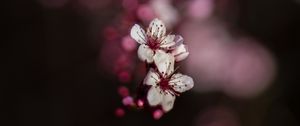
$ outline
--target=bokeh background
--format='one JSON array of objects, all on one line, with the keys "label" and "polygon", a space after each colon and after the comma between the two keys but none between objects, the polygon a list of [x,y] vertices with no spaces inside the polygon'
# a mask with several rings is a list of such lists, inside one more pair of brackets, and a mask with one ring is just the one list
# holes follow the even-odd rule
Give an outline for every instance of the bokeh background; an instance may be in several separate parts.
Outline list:
[{"label": "bokeh background", "polygon": [[[300,5],[300,0],[25,0],[10,0],[1,4],[4,13],[1,19],[2,25],[1,54],[1,101],[3,118],[2,125],[39,126],[74,126],[78,125],[91,126],[233,126],[300,126],[299,79]],[[166,23],[169,32],[182,35],[189,48],[190,56],[180,64],[180,71],[194,78],[195,86],[192,90],[178,97],[172,111],[162,116],[159,120],[153,119],[151,112],[126,107],[122,103],[122,96],[128,94],[134,95],[137,84],[142,81],[145,73],[144,66],[136,57],[136,49],[137,45],[128,35],[131,26],[136,22],[147,28],[149,21],[156,17],[161,19]]]}]

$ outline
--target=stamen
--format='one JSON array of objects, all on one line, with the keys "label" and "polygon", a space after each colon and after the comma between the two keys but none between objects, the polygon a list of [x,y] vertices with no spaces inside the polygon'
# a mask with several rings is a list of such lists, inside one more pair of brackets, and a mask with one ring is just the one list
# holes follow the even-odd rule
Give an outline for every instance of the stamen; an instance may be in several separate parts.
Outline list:
[{"label": "stamen", "polygon": [[[144,42],[147,42],[144,37],[146,36],[142,37],[143,36],[138,33],[137,34],[138,36],[144,40]],[[142,33],[142,30],[141,31]]]},{"label": "stamen", "polygon": [[164,41],[167,37],[168,35],[169,37],[170,33],[164,37],[163,38],[160,42],[160,45],[162,45],[166,43],[166,41]]},{"label": "stamen", "polygon": [[158,80],[151,75],[152,76],[149,76],[157,82],[159,82],[159,80]]},{"label": "stamen", "polygon": [[182,81],[180,80],[177,81],[173,82],[175,81],[172,82],[168,82],[171,83],[176,84]]}]

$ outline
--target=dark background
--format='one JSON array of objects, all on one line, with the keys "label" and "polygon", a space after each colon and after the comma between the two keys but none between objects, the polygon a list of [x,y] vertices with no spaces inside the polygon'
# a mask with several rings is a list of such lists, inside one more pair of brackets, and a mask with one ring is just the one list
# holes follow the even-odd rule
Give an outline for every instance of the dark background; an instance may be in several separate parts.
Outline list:
[{"label": "dark background", "polygon": [[[108,23],[117,12],[113,7],[105,7],[97,14],[86,14],[76,10],[71,4],[61,9],[46,9],[40,6],[35,0],[11,0],[1,4],[3,11],[1,22],[2,33],[0,54],[1,58],[1,78],[0,87],[2,95],[1,101],[3,118],[2,125],[43,126],[83,125],[87,126],[148,125],[161,125],[166,126],[193,125],[192,120],[198,112],[207,107],[221,103],[236,108],[241,118],[241,126],[299,126],[299,120],[299,78],[299,69],[300,11],[300,2],[290,0],[241,0],[237,1],[239,12],[236,25],[245,32],[263,41],[265,46],[274,54],[278,64],[278,74],[272,87],[260,97],[249,100],[233,100],[218,93],[201,95],[190,92],[175,104],[180,105],[159,121],[154,121],[147,112],[129,111],[125,118],[118,118],[113,115],[114,109],[120,105],[120,99],[116,92],[116,79],[108,75],[99,68],[98,61],[102,37],[95,37],[97,32],[90,32],[100,30]],[[260,114],[258,110],[264,110],[266,115],[257,119]],[[268,101],[268,105],[260,107],[263,101]],[[193,103],[195,97],[202,100]]]}]

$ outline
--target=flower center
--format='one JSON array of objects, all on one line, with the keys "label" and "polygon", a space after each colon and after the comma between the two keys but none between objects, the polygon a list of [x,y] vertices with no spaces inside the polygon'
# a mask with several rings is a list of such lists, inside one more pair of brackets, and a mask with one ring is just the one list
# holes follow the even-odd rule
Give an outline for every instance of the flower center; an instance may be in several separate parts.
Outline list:
[{"label": "flower center", "polygon": [[154,50],[158,49],[160,44],[159,43],[157,39],[152,39],[154,38],[149,37],[148,42],[147,42],[149,47]]},{"label": "flower center", "polygon": [[167,79],[163,78],[163,80],[162,78],[159,84],[160,88],[164,91],[172,89],[170,85],[169,84],[169,79]]},{"label": "flower center", "polygon": [[174,96],[178,96],[181,94],[173,89],[174,86],[173,85],[169,85],[170,78],[161,78],[161,79],[158,85],[160,89],[164,92],[164,94],[168,93]]}]

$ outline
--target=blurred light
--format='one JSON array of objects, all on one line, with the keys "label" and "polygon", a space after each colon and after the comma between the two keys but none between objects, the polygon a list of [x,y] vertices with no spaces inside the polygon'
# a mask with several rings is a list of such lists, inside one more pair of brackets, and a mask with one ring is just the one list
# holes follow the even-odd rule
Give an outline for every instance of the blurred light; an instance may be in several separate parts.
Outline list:
[{"label": "blurred light", "polygon": [[207,110],[203,113],[201,113],[199,117],[195,119],[195,126],[240,126],[239,120],[235,113],[231,110],[227,108],[223,107],[215,107],[217,108],[212,108]]},{"label": "blurred light", "polygon": [[127,13],[125,14],[119,15],[120,17],[119,22],[120,20],[120,23],[118,27],[120,30],[121,31],[128,33],[130,32],[127,30],[131,29],[131,28],[133,24],[134,22],[135,24],[136,18],[136,13],[130,12],[131,13]]},{"label": "blurred light", "polygon": [[129,92],[128,88],[124,86],[120,86],[118,89],[118,92],[120,96],[125,97],[129,96]]},{"label": "blurred light", "polygon": [[151,20],[155,18],[155,15],[152,9],[149,5],[143,4],[145,5],[140,5],[138,8],[137,13],[137,17],[141,20],[146,22],[150,22]]},{"label": "blurred light", "polygon": [[137,102],[137,106],[141,108],[144,107],[144,101],[140,99],[138,99]]},{"label": "blurred light", "polygon": [[153,114],[153,118],[157,120],[160,119],[163,115],[163,111],[159,109],[158,109],[154,111]]},{"label": "blurred light", "polygon": [[119,70],[122,70],[124,65],[127,63],[126,58],[124,58],[121,60],[122,57],[120,57],[123,52],[123,49],[120,47],[118,42],[105,42],[102,47],[101,50],[100,54],[99,67],[110,73],[114,73],[114,74],[119,72]]},{"label": "blurred light", "polygon": [[185,38],[190,51],[190,55],[187,60],[186,70],[191,73],[195,80],[195,91],[203,92],[212,91],[223,91],[227,94],[233,97],[247,98],[254,97],[264,91],[270,84],[275,73],[275,63],[270,53],[255,41],[249,38],[237,39],[230,37],[228,33],[222,25],[215,22],[194,22],[190,23],[188,21],[180,30]]},{"label": "blurred light", "polygon": [[171,28],[178,22],[179,18],[178,12],[177,12],[176,8],[172,5],[172,1],[170,0],[153,0],[149,3],[153,10],[156,16],[162,20],[165,23],[166,27]]},{"label": "blurred light", "polygon": [[200,25],[197,23],[192,22],[187,22],[182,25],[181,32],[183,35],[187,44],[190,54],[186,61],[186,70],[190,73],[195,80],[195,85],[193,89],[197,91],[202,92],[214,91],[222,89],[221,83],[226,79],[226,72],[228,65],[229,61],[227,53],[227,48],[226,44],[228,41],[227,33],[218,25],[220,24],[212,23],[208,23]]},{"label": "blurred light", "polygon": [[123,37],[122,41],[122,45],[123,49],[129,52],[136,50],[137,46],[137,44],[130,36],[127,36]]},{"label": "blurred light", "polygon": [[[111,65],[114,65],[114,73],[115,73],[119,74],[116,76],[121,77],[123,76],[121,75],[122,76],[118,75],[121,74],[119,73],[125,70],[127,70],[128,71],[128,75],[129,73],[128,69],[129,70],[132,66],[133,62],[129,56],[130,55],[124,54],[123,50],[120,55],[119,53],[119,56],[115,62],[114,63],[114,64],[111,63],[113,62],[107,61],[105,62],[109,62]],[[131,76],[129,75],[129,77],[130,77],[129,79],[131,80]],[[125,79],[124,81],[126,81]]]},{"label": "blurred light", "polygon": [[129,72],[127,71],[121,71],[118,75],[119,81],[123,83],[127,83],[131,81],[131,76]]},{"label": "blurred light", "polygon": [[193,17],[191,18],[196,19],[201,20],[206,19],[213,15],[212,14],[214,9],[214,0],[193,0],[189,2],[188,7],[188,11],[187,9],[188,15],[188,16]]},{"label": "blurred light", "polygon": [[138,0],[123,0],[122,3],[122,5],[126,10],[131,11],[135,10],[138,6]]},{"label": "blurred light", "polygon": [[124,97],[122,101],[123,105],[127,106],[131,106],[134,105],[134,101],[132,97],[130,96],[126,96],[128,97]]},{"label": "blurred light", "polygon": [[118,117],[122,117],[126,114],[125,113],[124,109],[121,108],[117,108],[115,111],[115,115]]},{"label": "blurred light", "polygon": [[106,40],[111,41],[112,41],[119,37],[119,33],[117,29],[111,26],[107,26],[103,31],[103,38],[104,36]]},{"label": "blurred light", "polygon": [[230,95],[236,97],[253,97],[257,95],[266,89],[270,85],[275,73],[275,63],[270,53],[264,48],[253,40],[246,38],[242,38],[244,39],[239,39],[237,43],[233,43],[230,51],[232,59],[230,66],[230,69],[228,69],[228,73],[229,77],[228,83],[225,84],[224,87],[225,92]]}]

